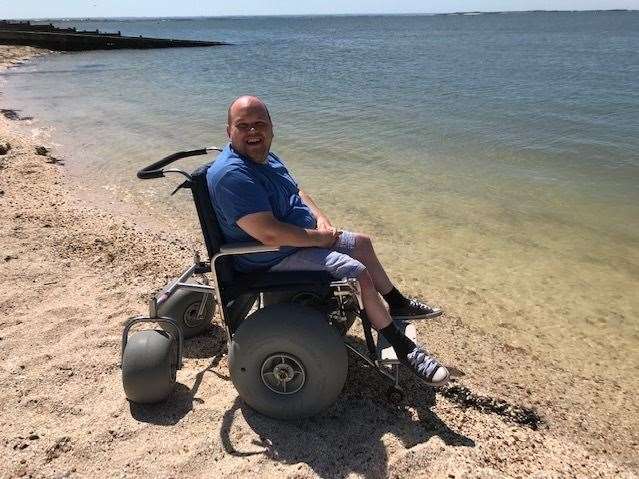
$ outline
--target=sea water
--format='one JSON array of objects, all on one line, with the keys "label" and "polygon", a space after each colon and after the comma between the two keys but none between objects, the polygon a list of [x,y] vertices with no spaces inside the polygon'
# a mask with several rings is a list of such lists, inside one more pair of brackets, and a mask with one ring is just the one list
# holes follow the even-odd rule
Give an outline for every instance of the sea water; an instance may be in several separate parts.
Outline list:
[{"label": "sea water", "polygon": [[370,233],[394,280],[406,290],[439,304],[471,326],[496,335],[542,358],[587,375],[607,371],[620,381],[633,381],[639,359],[639,12],[539,12],[476,15],[264,17],[55,22],[59,25],[148,36],[226,41],[232,46],[188,49],[102,51],[51,55],[5,73],[6,102],[54,129],[54,138],[67,153],[66,168],[86,183],[144,208],[167,227],[197,228],[187,194],[166,198],[178,181],[139,182],[135,170],[177,150],[225,144],[226,107],[236,95],[259,94],[270,107],[275,127],[274,149],[338,227]]}]

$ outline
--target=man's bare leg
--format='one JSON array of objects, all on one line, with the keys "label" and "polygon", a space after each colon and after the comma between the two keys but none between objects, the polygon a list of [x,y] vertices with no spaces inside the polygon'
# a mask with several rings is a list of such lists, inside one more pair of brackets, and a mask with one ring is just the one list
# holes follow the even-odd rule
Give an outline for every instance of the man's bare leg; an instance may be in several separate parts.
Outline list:
[{"label": "man's bare leg", "polygon": [[354,235],[356,238],[355,247],[352,256],[366,266],[368,271],[377,291],[383,295],[388,293],[393,287],[392,283],[376,255],[370,237],[358,233]]},{"label": "man's bare leg", "polygon": [[378,331],[388,326],[392,323],[392,319],[381,298],[379,295],[371,275],[366,268],[358,278],[361,289],[362,299],[367,316],[374,328]]}]

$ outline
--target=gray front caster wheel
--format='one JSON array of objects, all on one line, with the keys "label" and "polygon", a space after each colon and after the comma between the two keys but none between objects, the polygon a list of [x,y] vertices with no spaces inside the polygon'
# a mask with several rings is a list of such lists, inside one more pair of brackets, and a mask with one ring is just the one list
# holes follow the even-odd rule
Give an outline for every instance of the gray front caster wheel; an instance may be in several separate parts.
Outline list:
[{"label": "gray front caster wheel", "polygon": [[[169,299],[158,307],[158,316],[167,317],[174,319],[182,330],[184,339],[189,338],[207,331],[211,327],[211,322],[215,309],[215,305],[212,295],[184,289],[179,289],[173,293]],[[202,299],[206,298],[204,313],[200,316],[198,315]]]},{"label": "gray front caster wheel", "polygon": [[175,386],[177,365],[176,358],[176,339],[166,331],[156,330],[144,330],[132,334],[128,339],[122,358],[122,379],[126,397],[131,401],[137,403],[154,403],[164,400],[172,391]]},{"label": "gray front caster wheel", "polygon": [[325,316],[315,309],[293,304],[275,304],[256,311],[243,321],[233,337],[229,350],[229,368],[231,378],[241,398],[255,410],[268,416],[280,419],[295,419],[315,415],[335,402],[346,380],[348,362],[346,349],[338,332],[329,325]]}]

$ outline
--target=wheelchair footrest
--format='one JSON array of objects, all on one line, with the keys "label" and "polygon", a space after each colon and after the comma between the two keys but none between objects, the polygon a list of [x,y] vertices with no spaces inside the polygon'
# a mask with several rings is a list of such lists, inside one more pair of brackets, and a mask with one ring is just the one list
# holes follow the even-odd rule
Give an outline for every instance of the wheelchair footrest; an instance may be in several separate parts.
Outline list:
[{"label": "wheelchair footrest", "polygon": [[[376,346],[377,352],[377,356],[379,359],[379,364],[384,365],[388,365],[399,364],[399,361],[394,350],[383,335],[377,333],[377,342]],[[415,326],[410,323],[402,321],[396,321],[398,328],[410,339],[415,342],[417,335]]]}]

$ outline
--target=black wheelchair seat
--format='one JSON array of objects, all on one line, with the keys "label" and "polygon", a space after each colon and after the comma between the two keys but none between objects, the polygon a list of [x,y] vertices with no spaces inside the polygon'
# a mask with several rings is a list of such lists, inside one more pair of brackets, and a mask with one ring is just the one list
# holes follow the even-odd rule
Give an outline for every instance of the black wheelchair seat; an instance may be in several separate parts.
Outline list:
[{"label": "black wheelchair seat", "polygon": [[[326,271],[257,272],[245,273],[235,270],[232,263],[232,258],[228,257],[219,260],[215,267],[219,285],[224,292],[225,297],[231,299],[248,292],[257,291],[264,292],[285,290],[302,285],[309,289],[328,292],[329,286],[334,279]],[[206,178],[207,173],[213,161],[199,167],[191,173],[187,186],[191,189],[209,258],[213,258],[225,244],[224,239],[211,199]]]}]

